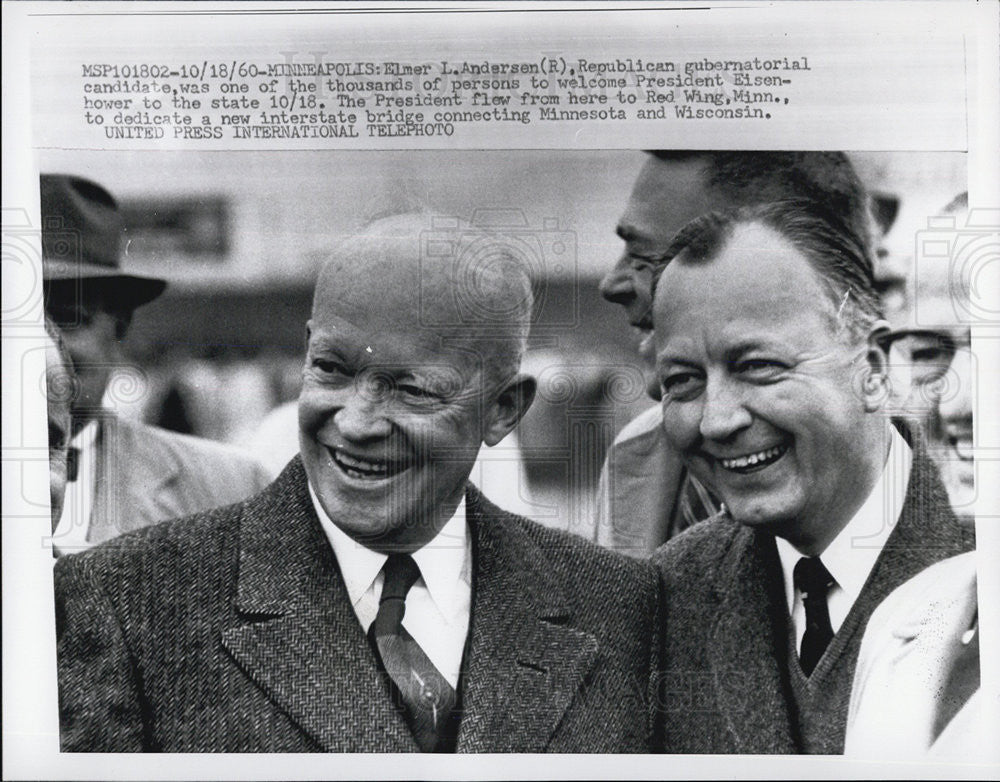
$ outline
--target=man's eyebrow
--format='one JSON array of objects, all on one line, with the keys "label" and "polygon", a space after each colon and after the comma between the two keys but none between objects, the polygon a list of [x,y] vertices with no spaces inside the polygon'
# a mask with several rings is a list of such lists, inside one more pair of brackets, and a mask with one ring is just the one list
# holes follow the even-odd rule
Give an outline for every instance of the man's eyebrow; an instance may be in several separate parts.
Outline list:
[{"label": "man's eyebrow", "polygon": [[344,345],[334,337],[322,335],[314,335],[314,339],[310,340],[309,352],[320,352],[332,355],[341,360],[348,360],[353,357],[344,349]]},{"label": "man's eyebrow", "polygon": [[779,342],[770,341],[766,339],[746,339],[728,348],[726,352],[727,360],[732,361],[748,353],[758,350],[770,351],[783,349],[783,347]]},{"label": "man's eyebrow", "polygon": [[673,353],[669,345],[664,350],[656,354],[656,360],[657,364],[681,365],[691,368],[700,368],[701,364],[698,362]]}]

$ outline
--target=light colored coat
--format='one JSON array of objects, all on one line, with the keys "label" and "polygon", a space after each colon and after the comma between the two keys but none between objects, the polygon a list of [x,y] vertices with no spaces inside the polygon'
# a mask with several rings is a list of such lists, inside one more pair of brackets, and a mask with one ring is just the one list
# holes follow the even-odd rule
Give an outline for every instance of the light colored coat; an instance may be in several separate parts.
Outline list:
[{"label": "light colored coat", "polygon": [[[894,591],[873,614],[864,634],[852,690],[844,754],[861,759],[912,761],[923,759],[957,762],[1000,762],[1000,751],[994,734],[987,729],[977,686],[970,698],[969,690],[979,681],[978,639],[974,637],[977,609],[975,552],[969,552],[933,565]],[[955,714],[950,720],[941,721],[942,713]],[[942,730],[935,729],[938,722],[944,722]]]},{"label": "light colored coat", "polygon": [[230,446],[122,419],[107,411],[100,420],[96,444],[97,462],[96,488],[87,542],[97,544],[122,534],[163,521],[238,502],[266,487],[271,479],[264,468],[249,456]]}]

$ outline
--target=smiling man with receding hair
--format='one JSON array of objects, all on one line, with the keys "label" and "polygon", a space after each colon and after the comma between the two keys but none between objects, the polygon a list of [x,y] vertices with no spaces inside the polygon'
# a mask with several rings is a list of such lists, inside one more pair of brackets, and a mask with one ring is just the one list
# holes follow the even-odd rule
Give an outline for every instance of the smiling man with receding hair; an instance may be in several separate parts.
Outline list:
[{"label": "smiling man with receding hair", "polygon": [[518,370],[531,319],[531,285],[522,268],[499,251],[462,265],[463,253],[490,243],[490,235],[459,226],[447,240],[449,252],[430,252],[423,240],[430,218],[413,215],[382,219],[340,246],[320,274],[309,324],[300,407],[300,453],[265,492],[240,504],[129,536],[57,567],[62,743],[65,750],[115,751],[348,752],[649,752],[654,730],[649,698],[656,647],[657,586],[654,569],[498,509],[467,480],[479,447],[499,442],[519,421],[533,399],[535,381]]},{"label": "smiling man with receding hair", "polygon": [[888,332],[874,288],[867,240],[818,204],[779,202],[704,215],[683,229],[678,252],[656,281],[653,305],[655,351],[665,437],[693,474],[722,498],[725,510],[667,542],[655,555],[665,590],[664,686],[670,700],[697,698],[690,710],[664,720],[663,748],[677,753],[787,753],[838,754],[843,752],[849,697],[862,634],[872,611],[894,588],[933,563],[970,549],[973,541],[951,512],[940,478],[919,432],[886,414],[888,364],[883,341]]}]

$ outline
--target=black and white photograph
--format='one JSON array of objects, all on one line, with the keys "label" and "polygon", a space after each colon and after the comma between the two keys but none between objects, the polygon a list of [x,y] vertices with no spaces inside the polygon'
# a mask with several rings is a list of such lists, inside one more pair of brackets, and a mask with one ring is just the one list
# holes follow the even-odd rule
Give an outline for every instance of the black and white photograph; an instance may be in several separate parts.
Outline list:
[{"label": "black and white photograph", "polygon": [[[996,13],[966,2],[915,51],[916,22],[869,46],[899,16],[893,3],[793,3],[766,19],[658,9],[457,6],[450,12],[207,4],[30,3],[17,24],[37,34],[17,50],[24,109],[5,148],[4,219],[4,747],[21,744],[10,778],[703,778],[998,778],[998,624],[997,361],[1000,219],[996,139],[996,31],[969,32]],[[845,6],[868,14],[869,32],[833,18]],[[921,21],[940,20],[944,4],[927,3]],[[341,753],[335,769],[314,753]]]}]

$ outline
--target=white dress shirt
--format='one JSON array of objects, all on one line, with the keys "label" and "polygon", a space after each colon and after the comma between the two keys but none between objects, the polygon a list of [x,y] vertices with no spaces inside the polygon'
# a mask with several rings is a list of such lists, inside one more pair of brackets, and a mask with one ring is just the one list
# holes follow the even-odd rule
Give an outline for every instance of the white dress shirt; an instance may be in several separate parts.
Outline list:
[{"label": "white dress shirt", "polygon": [[92,420],[70,441],[69,446],[79,449],[77,480],[67,481],[64,500],[60,518],[52,539],[53,546],[60,553],[72,553],[89,547],[87,541],[96,488],[97,470],[97,441],[99,424],[98,420]]},{"label": "white dress shirt", "polygon": [[[433,539],[412,554],[421,574],[406,596],[406,608],[402,624],[449,683],[457,688],[471,612],[471,543],[467,527],[464,497],[452,517]],[[336,556],[352,605],[362,627],[367,632],[377,614],[384,578],[382,569],[389,556],[363,546],[340,529],[327,515],[311,485],[309,490],[313,505]]]},{"label": "white dress shirt", "polygon": [[[853,517],[821,554],[820,559],[835,581],[827,595],[828,608],[833,632],[837,632],[857,599],[883,547],[899,519],[905,498],[912,464],[912,451],[895,427],[890,427],[891,435],[889,452],[882,472],[868,497]],[[806,626],[805,610],[801,592],[794,587],[793,574],[795,566],[804,555],[785,539],[778,537],[776,541],[782,568],[787,603],[795,632],[796,648],[800,649]]]}]

